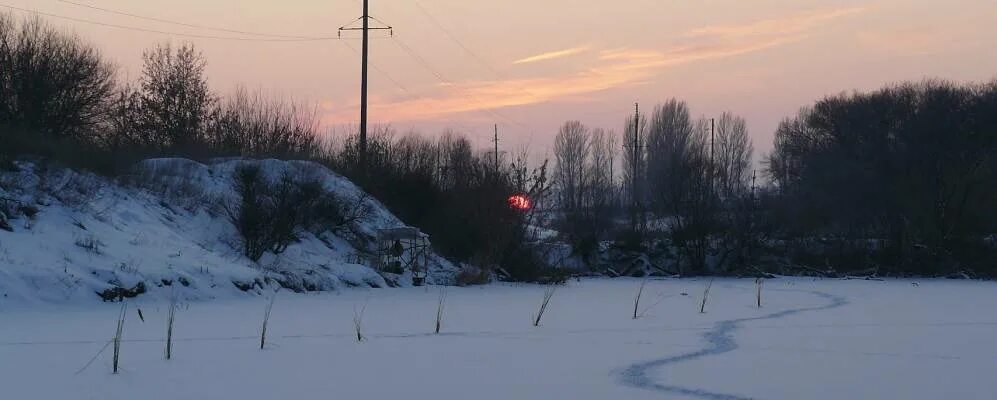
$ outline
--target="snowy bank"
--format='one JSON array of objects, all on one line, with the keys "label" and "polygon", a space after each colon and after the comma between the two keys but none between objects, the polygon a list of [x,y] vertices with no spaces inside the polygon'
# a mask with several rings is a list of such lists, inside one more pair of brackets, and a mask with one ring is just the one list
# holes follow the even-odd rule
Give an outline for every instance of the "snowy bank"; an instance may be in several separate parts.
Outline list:
[{"label": "snowy bank", "polygon": [[[197,299],[256,294],[282,287],[298,291],[335,290],[342,287],[381,287],[410,284],[409,276],[380,274],[370,267],[377,229],[404,226],[403,222],[347,179],[316,163],[297,161],[224,159],[204,164],[184,159],[153,159],[142,162],[126,175],[113,179],[32,162],[18,162],[14,170],[0,172],[0,208],[9,229],[0,230],[0,302],[47,302],[100,301],[103,296],[170,297]],[[362,217],[344,226],[303,233],[280,255],[268,253],[257,263],[242,256],[239,236],[228,215],[227,207],[240,199],[234,188],[233,173],[242,165],[257,165],[270,180],[288,174],[321,182],[322,187],[340,202],[363,210]],[[451,280],[456,268],[435,253],[430,258],[429,283],[445,283]]]}]

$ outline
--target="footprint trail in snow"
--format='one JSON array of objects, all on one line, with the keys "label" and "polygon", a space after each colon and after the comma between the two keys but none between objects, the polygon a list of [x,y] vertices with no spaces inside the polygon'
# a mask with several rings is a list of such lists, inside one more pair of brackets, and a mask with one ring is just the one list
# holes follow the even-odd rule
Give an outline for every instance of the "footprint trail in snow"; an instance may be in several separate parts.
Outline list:
[{"label": "footprint trail in snow", "polygon": [[752,397],[712,392],[704,389],[690,388],[656,382],[651,375],[653,371],[666,366],[708,356],[721,354],[733,351],[738,348],[738,344],[734,337],[734,333],[741,328],[742,323],[751,321],[777,319],[804,312],[825,310],[840,307],[849,303],[844,297],[817,291],[803,291],[828,300],[827,304],[820,306],[809,307],[786,310],[761,316],[728,320],[717,322],[712,329],[702,334],[707,344],[703,349],[670,357],[649,361],[634,364],[614,372],[619,383],[628,386],[657,391],[665,393],[691,396],[711,400],[746,400]]}]

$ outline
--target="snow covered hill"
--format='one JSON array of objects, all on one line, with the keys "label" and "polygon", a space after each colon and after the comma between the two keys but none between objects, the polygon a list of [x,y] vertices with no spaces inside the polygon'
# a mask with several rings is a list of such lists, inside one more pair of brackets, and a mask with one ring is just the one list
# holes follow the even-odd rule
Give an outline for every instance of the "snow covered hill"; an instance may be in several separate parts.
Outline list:
[{"label": "snow covered hill", "polygon": [[[333,290],[353,286],[381,287],[410,284],[409,276],[382,275],[365,265],[373,254],[375,230],[405,225],[381,204],[368,196],[347,179],[314,162],[228,159],[203,164],[185,159],[153,159],[140,163],[129,173],[115,180],[32,162],[17,162],[14,170],[0,172],[0,210],[8,217],[0,233],[0,302],[48,302],[101,301],[99,294],[153,297],[209,298],[260,293],[282,287],[297,291]],[[341,202],[364,210],[363,217],[345,227],[305,233],[281,255],[267,254],[257,263],[241,255],[239,236],[225,209],[240,198],[234,189],[233,172],[242,165],[256,165],[272,180],[286,173],[316,180]],[[430,258],[428,283],[445,283],[451,280],[457,268],[435,253]]]}]

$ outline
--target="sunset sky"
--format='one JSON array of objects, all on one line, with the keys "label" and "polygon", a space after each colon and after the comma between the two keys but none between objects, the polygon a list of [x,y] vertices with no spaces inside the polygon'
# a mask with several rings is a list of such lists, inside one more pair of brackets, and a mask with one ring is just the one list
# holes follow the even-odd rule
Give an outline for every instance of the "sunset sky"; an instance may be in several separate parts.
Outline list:
[{"label": "sunset sky", "polygon": [[[619,1],[556,0],[371,0],[371,15],[393,26],[394,37],[375,31],[371,46],[371,123],[389,123],[401,132],[414,129],[433,134],[448,126],[467,133],[481,146],[491,138],[492,123],[498,123],[503,147],[510,151],[528,143],[535,152],[546,152],[560,123],[576,118],[589,126],[619,131],[635,101],[648,108],[673,96],[688,101],[695,116],[711,117],[728,110],[746,117],[758,153],[768,152],[777,121],[823,96],[844,91],[873,89],[890,82],[936,77],[959,81],[979,81],[997,78],[997,2],[986,0],[781,1],[773,0],[641,0]],[[208,76],[216,91],[223,95],[242,85],[317,104],[324,124],[331,127],[355,123],[358,117],[360,40],[355,32],[348,39],[289,42],[241,41],[184,37],[116,28],[44,16],[55,25],[72,29],[99,46],[120,68],[121,79],[136,80],[143,49],[162,41],[193,42],[208,58]],[[360,0],[183,0],[161,1],[111,0],[72,0],[79,3],[120,12],[230,30],[307,37],[336,37],[336,30],[361,14]],[[55,0],[0,0],[0,4],[64,17],[159,31],[205,36],[263,38],[246,34],[181,26],[105,12]]]}]

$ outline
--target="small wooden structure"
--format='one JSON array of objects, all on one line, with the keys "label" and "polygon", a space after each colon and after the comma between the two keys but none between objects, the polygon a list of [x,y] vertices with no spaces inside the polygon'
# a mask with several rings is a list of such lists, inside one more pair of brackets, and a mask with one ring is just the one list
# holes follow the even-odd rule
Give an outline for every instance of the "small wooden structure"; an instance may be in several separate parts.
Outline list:
[{"label": "small wooden structure", "polygon": [[403,274],[407,270],[412,272],[412,285],[419,286],[424,284],[427,273],[430,249],[429,235],[425,234],[415,227],[404,226],[393,228],[381,229],[377,231],[378,254],[378,269],[386,273]]}]

